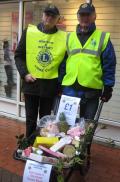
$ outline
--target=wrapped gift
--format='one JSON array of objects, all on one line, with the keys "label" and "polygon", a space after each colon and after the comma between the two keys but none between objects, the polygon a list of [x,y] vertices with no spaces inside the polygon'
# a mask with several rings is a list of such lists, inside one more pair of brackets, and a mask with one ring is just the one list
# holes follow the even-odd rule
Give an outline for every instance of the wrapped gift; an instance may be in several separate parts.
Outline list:
[{"label": "wrapped gift", "polygon": [[85,130],[82,128],[79,127],[81,126],[78,126],[74,127],[67,131],[67,134],[73,137],[78,136],[78,137],[85,134]]},{"label": "wrapped gift", "polygon": [[59,141],[59,138],[57,137],[36,137],[33,147],[38,147],[40,145],[48,147],[51,147],[52,146]]}]

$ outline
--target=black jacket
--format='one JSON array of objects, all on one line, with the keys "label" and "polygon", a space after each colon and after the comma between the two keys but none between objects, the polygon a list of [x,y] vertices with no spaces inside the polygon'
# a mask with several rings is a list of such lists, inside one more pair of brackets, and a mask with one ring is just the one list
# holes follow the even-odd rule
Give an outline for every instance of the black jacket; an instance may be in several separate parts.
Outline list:
[{"label": "black jacket", "polygon": [[[26,28],[23,32],[23,33],[18,46],[15,52],[15,62],[18,70],[22,79],[22,90],[24,94],[39,95],[37,96],[44,97],[53,97],[57,94],[59,87],[58,79],[57,78],[53,79],[37,79],[35,82],[31,83],[26,83],[24,79],[25,75],[29,74],[27,69],[26,62],[26,34],[27,30]],[[58,31],[56,27],[55,27],[51,30],[46,32],[42,23],[40,23],[37,27],[39,30],[47,34],[53,34],[57,32]]]}]

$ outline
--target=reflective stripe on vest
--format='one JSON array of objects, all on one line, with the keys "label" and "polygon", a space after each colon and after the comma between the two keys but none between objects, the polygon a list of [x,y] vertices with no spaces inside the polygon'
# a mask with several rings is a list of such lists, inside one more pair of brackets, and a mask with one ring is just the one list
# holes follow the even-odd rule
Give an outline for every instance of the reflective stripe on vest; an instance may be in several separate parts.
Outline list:
[{"label": "reflective stripe on vest", "polygon": [[99,44],[98,49],[98,51],[97,51],[86,49],[82,48],[84,49],[74,49],[71,51],[69,51],[69,46],[68,45],[70,36],[70,32],[67,36],[67,43],[66,41],[67,47],[67,52],[69,56],[79,53],[82,53],[80,52],[84,53],[91,54],[91,55],[100,56],[102,48],[102,44],[103,45],[106,34],[106,32],[102,32]]},{"label": "reflective stripe on vest", "polygon": [[70,54],[69,49],[69,45],[68,47],[70,34],[69,32],[67,35],[66,44],[68,56]]}]

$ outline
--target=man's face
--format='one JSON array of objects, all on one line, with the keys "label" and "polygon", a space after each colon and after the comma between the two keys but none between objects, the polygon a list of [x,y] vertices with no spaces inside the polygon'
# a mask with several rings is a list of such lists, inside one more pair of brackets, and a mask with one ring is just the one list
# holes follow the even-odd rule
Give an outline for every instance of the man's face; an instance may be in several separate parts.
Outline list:
[{"label": "man's face", "polygon": [[59,19],[59,15],[54,15],[48,12],[44,13],[43,12],[43,16],[42,20],[44,25],[50,28],[52,28],[57,24]]},{"label": "man's face", "polygon": [[91,14],[87,13],[81,13],[83,14],[78,14],[78,20],[81,26],[84,27],[88,27],[91,23],[95,22],[96,16],[96,14],[94,13]]}]

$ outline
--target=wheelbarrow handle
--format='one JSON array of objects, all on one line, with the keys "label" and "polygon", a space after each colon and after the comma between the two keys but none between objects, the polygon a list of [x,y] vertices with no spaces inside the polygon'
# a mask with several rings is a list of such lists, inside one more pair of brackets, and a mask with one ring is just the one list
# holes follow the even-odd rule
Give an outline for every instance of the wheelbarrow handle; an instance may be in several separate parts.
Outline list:
[{"label": "wheelbarrow handle", "polygon": [[102,109],[104,102],[105,101],[100,101],[96,114],[94,119],[97,123],[98,122]]}]

